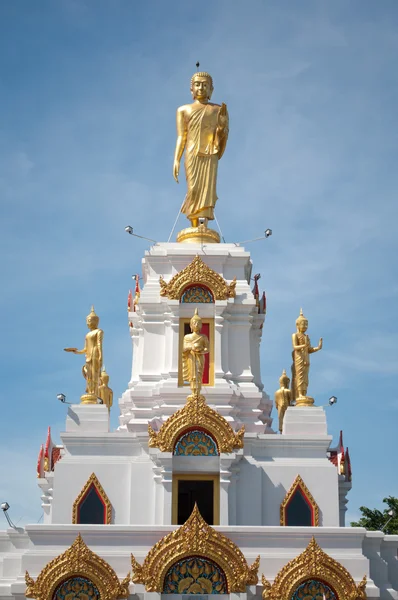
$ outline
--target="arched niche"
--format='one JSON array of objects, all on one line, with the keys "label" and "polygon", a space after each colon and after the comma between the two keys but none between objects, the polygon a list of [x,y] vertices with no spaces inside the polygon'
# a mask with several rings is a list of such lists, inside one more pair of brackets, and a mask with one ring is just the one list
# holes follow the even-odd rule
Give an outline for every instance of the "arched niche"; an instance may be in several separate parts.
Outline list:
[{"label": "arched niche", "polygon": [[173,451],[173,455],[178,456],[219,456],[219,452],[217,442],[209,432],[197,427],[192,427],[182,433],[175,443]]},{"label": "arched niche", "polygon": [[77,576],[73,576],[61,582],[55,590],[52,597],[52,600],[69,600],[71,597],[74,600],[86,600],[90,597],[90,600],[100,600],[100,593],[96,585],[91,580],[86,577]]},{"label": "arched niche", "polygon": [[98,479],[94,473],[92,473],[74,502],[72,509],[72,524],[111,524],[112,508],[110,501]]},{"label": "arched niche", "polygon": [[214,303],[214,296],[211,290],[206,286],[202,284],[191,284],[186,287],[182,292],[180,299],[180,303]]},{"label": "arched niche", "polygon": [[311,579],[303,581],[299,584],[293,592],[292,600],[317,600],[325,598],[325,600],[340,600],[338,596],[332,587],[326,583],[318,579]]},{"label": "arched niche", "polygon": [[280,511],[280,525],[285,526],[319,526],[319,508],[310,491],[299,474],[297,476],[281,504]]},{"label": "arched niche", "polygon": [[165,576],[162,593],[167,594],[228,594],[228,587],[226,575],[221,567],[215,562],[206,558],[198,556],[190,556],[176,562],[170,567]]}]

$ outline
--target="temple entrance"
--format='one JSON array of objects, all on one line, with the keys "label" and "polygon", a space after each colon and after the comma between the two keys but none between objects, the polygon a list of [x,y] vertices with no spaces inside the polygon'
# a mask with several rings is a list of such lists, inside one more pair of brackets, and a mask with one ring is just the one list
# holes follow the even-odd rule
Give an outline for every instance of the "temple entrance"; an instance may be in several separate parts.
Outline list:
[{"label": "temple entrance", "polygon": [[193,475],[176,475],[173,479],[173,501],[172,520],[173,524],[181,525],[189,518],[196,503],[203,518],[209,525],[214,525],[219,524],[219,476],[211,475]]}]

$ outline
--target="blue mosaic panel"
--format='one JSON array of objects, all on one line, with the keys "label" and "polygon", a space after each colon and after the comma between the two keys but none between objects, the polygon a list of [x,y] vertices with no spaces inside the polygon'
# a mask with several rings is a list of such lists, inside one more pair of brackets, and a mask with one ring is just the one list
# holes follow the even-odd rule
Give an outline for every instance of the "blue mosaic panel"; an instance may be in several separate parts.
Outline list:
[{"label": "blue mosaic panel", "polygon": [[328,585],[324,583],[317,580],[307,580],[299,585],[296,589],[291,599],[292,600],[338,600],[336,595]]},{"label": "blue mosaic panel", "polygon": [[226,577],[224,573],[218,565],[206,559],[197,557],[190,557],[182,560],[176,563],[170,568],[165,577],[163,592],[165,594],[228,594]]},{"label": "blue mosaic panel", "polygon": [[213,297],[210,291],[206,288],[199,286],[192,286],[185,290],[181,297],[181,303],[213,303],[214,301]]},{"label": "blue mosaic panel", "polygon": [[100,595],[98,590],[91,580],[77,576],[67,580],[60,584],[54,593],[53,600],[100,600]]},{"label": "blue mosaic panel", "polygon": [[183,435],[178,441],[175,446],[174,455],[197,456],[217,456],[219,455],[216,443],[209,435],[202,431],[196,430],[192,430]]}]

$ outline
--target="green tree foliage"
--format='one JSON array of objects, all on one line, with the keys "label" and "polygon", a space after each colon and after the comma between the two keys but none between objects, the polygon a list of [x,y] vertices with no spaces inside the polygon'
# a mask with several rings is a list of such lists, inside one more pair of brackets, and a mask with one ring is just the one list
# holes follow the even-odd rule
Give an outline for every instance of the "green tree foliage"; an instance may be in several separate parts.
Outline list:
[{"label": "green tree foliage", "polygon": [[[382,530],[387,534],[391,535],[394,534],[398,534],[398,498],[390,496],[383,499],[383,503],[387,504],[387,508],[384,509],[382,513],[379,509],[370,509],[363,506],[359,508],[362,513],[362,516],[358,522],[351,522],[351,527],[363,527],[371,531]],[[391,519],[390,510],[394,511],[394,514]]]}]

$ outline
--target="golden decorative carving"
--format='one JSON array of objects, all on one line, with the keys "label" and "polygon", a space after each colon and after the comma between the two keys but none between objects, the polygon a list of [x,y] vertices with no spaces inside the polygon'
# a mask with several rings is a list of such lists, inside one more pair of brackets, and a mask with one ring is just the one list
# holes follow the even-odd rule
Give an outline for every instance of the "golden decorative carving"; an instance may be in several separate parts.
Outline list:
[{"label": "golden decorative carving", "polygon": [[27,589],[24,596],[38,600],[51,600],[56,589],[61,582],[71,577],[81,576],[91,580],[99,591],[101,600],[114,600],[118,598],[128,598],[129,592],[130,572],[121,583],[115,572],[109,564],[88,548],[79,534],[69,549],[48,563],[42,570],[35,582],[26,571],[25,578]]},{"label": "golden decorative carving", "polygon": [[110,501],[98,479],[93,472],[77,497],[73,504],[72,515],[72,523],[77,525],[78,521],[78,508],[82,500],[92,485],[95,487],[105,506],[106,512],[106,524],[110,524],[112,515],[112,506]]},{"label": "golden decorative carving", "polygon": [[287,525],[286,520],[286,508],[289,502],[297,489],[297,488],[301,488],[302,492],[306,497],[312,508],[313,516],[313,526],[319,526],[319,508],[311,493],[306,485],[300,475],[297,475],[292,485],[288,491],[284,499],[281,504],[280,509],[280,525],[283,526]]},{"label": "golden decorative carving", "polygon": [[198,254],[190,264],[178,273],[167,283],[160,276],[160,284],[161,288],[160,293],[161,296],[179,300],[187,287],[193,284],[202,284],[209,288],[212,292],[215,300],[224,300],[235,297],[236,278],[229,284],[223,278],[204,263]]},{"label": "golden decorative carving", "polygon": [[278,600],[291,598],[298,585],[309,579],[319,579],[329,585],[334,590],[340,600],[365,600],[367,596],[365,591],[366,585],[366,576],[357,586],[350,574],[340,563],[333,559],[322,550],[313,536],[305,551],[285,565],[278,573],[272,585],[263,575],[262,578],[263,589],[262,596],[263,600]]},{"label": "golden decorative carving", "polygon": [[157,447],[163,452],[173,452],[176,443],[183,433],[193,427],[199,427],[210,435],[216,442],[220,453],[229,453],[236,449],[243,448],[244,443],[243,438],[245,430],[244,425],[235,433],[225,418],[206,404],[205,399],[202,395],[195,394],[188,396],[185,406],[178,410],[162,424],[160,430],[156,433],[148,423],[149,440],[148,447]]},{"label": "golden decorative carving", "polygon": [[228,585],[228,593],[245,592],[247,585],[255,585],[258,581],[259,556],[250,568],[243,554],[237,546],[228,538],[215,530],[204,521],[196,504],[190,517],[181,527],[165,536],[155,544],[146,557],[141,567],[132,554],[133,582],[144,584],[147,592],[162,592],[165,576],[171,566],[178,561],[191,556],[196,556],[206,558],[216,563],[224,571]]}]

